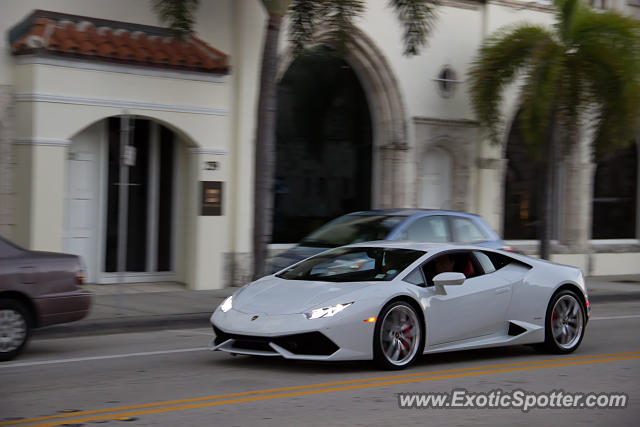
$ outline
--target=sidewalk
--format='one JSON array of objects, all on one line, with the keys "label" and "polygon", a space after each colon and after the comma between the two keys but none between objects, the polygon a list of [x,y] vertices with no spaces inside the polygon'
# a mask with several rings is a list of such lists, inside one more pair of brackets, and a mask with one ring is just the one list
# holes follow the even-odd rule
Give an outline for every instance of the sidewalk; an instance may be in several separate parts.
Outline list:
[{"label": "sidewalk", "polygon": [[[36,337],[51,337],[75,335],[87,335],[149,330],[191,327],[209,327],[208,319],[215,308],[228,296],[239,288],[197,291],[187,289],[182,285],[175,283],[144,283],[146,284],[106,285],[85,285],[94,295],[91,311],[86,318],[77,322],[44,328],[35,332]],[[587,287],[592,303],[620,302],[640,299],[640,276],[602,276],[587,278]]]}]

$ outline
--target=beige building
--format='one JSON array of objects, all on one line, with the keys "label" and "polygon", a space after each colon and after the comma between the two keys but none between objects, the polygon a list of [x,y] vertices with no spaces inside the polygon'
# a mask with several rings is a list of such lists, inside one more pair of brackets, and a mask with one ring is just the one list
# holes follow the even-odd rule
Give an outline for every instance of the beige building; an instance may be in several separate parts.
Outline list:
[{"label": "beige building", "polygon": [[[89,280],[95,283],[180,281],[195,289],[217,288],[246,280],[250,265],[253,189],[253,147],[260,58],[266,17],[258,0],[201,0],[194,37],[179,45],[160,25],[149,0],[4,0],[0,6],[0,26],[3,48],[0,58],[0,234],[27,248],[78,253],[85,261]],[[463,210],[481,214],[515,246],[528,251],[535,244],[528,238],[535,223],[530,187],[536,177],[516,167],[527,160],[516,148],[517,133],[513,124],[518,109],[516,85],[506,95],[504,146],[490,146],[480,133],[469,103],[467,71],[483,38],[503,26],[526,21],[550,25],[554,18],[548,2],[446,0],[439,9],[439,17],[428,45],[418,57],[403,57],[400,26],[385,2],[371,0],[343,60],[336,66],[347,73],[342,79],[344,89],[327,108],[320,125],[327,137],[314,142],[343,163],[323,168],[311,148],[283,172],[275,194],[283,194],[274,219],[282,229],[298,220],[309,226],[354,208],[419,207]],[[582,147],[559,176],[556,260],[576,265],[593,274],[640,274],[637,150],[633,149],[633,161],[625,164],[626,175],[619,177],[611,163],[593,165],[586,149],[588,134]],[[317,100],[290,89],[309,76],[309,68],[293,59],[284,32],[281,44],[280,76],[282,83],[280,117],[292,118]],[[301,127],[291,129],[280,120],[278,142],[280,153],[299,152],[286,145],[309,137]],[[608,194],[609,180],[636,184],[623,195]],[[619,0],[614,6],[640,17],[640,6],[635,0]],[[360,105],[358,127],[353,126],[342,101]],[[120,212],[126,214],[127,240],[119,240]],[[295,217],[295,200],[313,200],[300,209],[305,216]],[[128,176],[120,175],[118,165],[123,156],[129,164]],[[279,232],[274,242],[291,243],[292,236]],[[127,187],[126,206],[120,204],[119,188]],[[348,135],[365,133],[366,137],[355,145]],[[328,40],[321,30],[314,42],[321,46]],[[568,212],[570,198],[581,211]],[[628,226],[610,230],[610,223],[624,223]],[[118,273],[119,258],[127,273]],[[280,166],[290,161],[279,155]]]}]

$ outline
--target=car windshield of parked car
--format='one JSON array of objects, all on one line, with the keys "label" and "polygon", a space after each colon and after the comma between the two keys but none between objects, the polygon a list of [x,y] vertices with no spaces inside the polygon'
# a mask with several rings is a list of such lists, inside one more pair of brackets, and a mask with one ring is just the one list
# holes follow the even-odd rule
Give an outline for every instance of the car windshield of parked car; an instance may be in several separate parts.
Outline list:
[{"label": "car windshield of parked car", "polygon": [[329,223],[315,231],[300,242],[301,246],[332,247],[336,247],[356,243],[369,241],[382,240],[386,239],[389,234],[405,217],[399,216],[377,215],[345,215]]},{"label": "car windshield of parked car", "polygon": [[327,281],[332,282],[377,281],[387,281],[391,280],[416,260],[427,252],[416,250],[392,248],[362,247],[353,248],[337,248],[312,257],[286,270],[277,276],[284,279],[293,280]]}]

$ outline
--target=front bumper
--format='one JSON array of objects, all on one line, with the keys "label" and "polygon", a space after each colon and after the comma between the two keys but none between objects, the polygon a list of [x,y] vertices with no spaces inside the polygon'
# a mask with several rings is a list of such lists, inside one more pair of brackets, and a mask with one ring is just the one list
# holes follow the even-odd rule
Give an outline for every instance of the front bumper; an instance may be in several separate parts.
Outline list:
[{"label": "front bumper", "polygon": [[232,353],[265,356],[278,356],[290,359],[317,360],[371,360],[373,356],[373,335],[375,324],[362,321],[377,314],[359,308],[357,304],[333,317],[309,320],[302,314],[271,315],[263,314],[247,314],[232,309],[225,313],[217,309],[210,318],[216,336],[210,344],[210,349]]},{"label": "front bumper", "polygon": [[232,334],[225,333],[213,326],[216,337],[211,342],[210,349],[236,353],[266,356],[280,356],[291,359],[304,359],[327,360],[339,350],[338,346],[323,334],[319,332],[267,337]]}]

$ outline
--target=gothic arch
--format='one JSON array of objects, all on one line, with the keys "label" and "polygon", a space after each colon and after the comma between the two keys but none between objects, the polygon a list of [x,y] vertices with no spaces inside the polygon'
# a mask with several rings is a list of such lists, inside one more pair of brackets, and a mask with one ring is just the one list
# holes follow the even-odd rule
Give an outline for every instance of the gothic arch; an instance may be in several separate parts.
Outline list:
[{"label": "gothic arch", "polygon": [[[355,71],[365,91],[370,110],[373,134],[372,203],[374,208],[397,207],[405,206],[409,201],[406,197],[402,166],[408,149],[408,138],[405,106],[399,85],[389,63],[382,52],[368,36],[356,28],[352,35],[352,39],[348,42],[344,59]],[[289,47],[279,62],[278,81],[282,78],[294,59],[293,48]],[[308,46],[331,44],[331,35],[329,31],[321,30],[314,36],[315,44]]]}]

